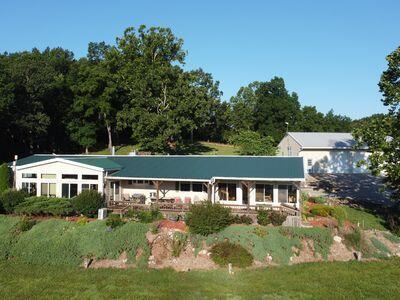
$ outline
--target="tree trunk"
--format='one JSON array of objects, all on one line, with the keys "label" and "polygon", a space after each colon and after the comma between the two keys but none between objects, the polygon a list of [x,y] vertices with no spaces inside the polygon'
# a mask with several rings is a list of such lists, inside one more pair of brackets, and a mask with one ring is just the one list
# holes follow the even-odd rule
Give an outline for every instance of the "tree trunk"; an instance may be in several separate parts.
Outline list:
[{"label": "tree trunk", "polygon": [[89,152],[88,147],[85,147],[85,154],[89,154]]},{"label": "tree trunk", "polygon": [[108,139],[108,149],[110,152],[111,154],[113,145],[112,140],[112,133],[111,126],[109,125],[105,126],[107,127]]}]

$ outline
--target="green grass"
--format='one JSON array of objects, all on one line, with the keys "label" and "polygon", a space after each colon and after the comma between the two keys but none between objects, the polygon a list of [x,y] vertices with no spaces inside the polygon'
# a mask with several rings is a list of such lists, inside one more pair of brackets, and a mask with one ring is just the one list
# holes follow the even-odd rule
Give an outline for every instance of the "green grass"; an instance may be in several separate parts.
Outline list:
[{"label": "green grass", "polygon": [[[238,155],[237,148],[232,145],[226,144],[217,143],[209,142],[198,142],[188,147],[188,148],[185,154],[190,154],[213,155]],[[122,145],[120,146],[115,146],[117,155],[127,155],[135,149],[139,149],[137,145]],[[103,155],[107,155],[111,153],[106,149],[102,149],[102,150],[92,152],[89,154]]]},{"label": "green grass", "polygon": [[226,268],[212,271],[194,271],[178,273],[168,269],[162,270],[144,270],[132,269],[126,270],[110,269],[86,270],[73,267],[42,267],[11,263],[0,263],[0,293],[3,299],[69,299],[73,298],[86,299],[227,299],[384,299],[396,299],[400,293],[400,286],[397,281],[400,276],[400,259],[391,259],[382,261],[366,262],[333,262],[317,263],[261,269],[255,269],[235,270],[235,275],[228,275]]},{"label": "green grass", "polygon": [[355,224],[359,223],[360,227],[364,229],[373,229],[382,230],[384,231],[388,229],[386,228],[385,227],[385,220],[380,217],[381,216],[376,215],[364,210],[354,208],[347,206],[343,206],[343,207],[346,212],[347,216],[347,220]]}]

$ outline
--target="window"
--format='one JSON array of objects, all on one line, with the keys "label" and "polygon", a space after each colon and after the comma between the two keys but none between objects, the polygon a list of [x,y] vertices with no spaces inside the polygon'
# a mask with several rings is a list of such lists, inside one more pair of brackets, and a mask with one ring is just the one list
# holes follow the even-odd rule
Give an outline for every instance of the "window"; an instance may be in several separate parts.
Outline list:
[{"label": "window", "polygon": [[219,199],[223,201],[236,201],[236,184],[234,183],[219,183],[218,186],[218,191]]},{"label": "window", "polygon": [[143,184],[143,180],[137,180],[138,185],[139,184]]},{"label": "window", "polygon": [[41,183],[41,195],[43,196],[52,197],[56,197],[56,184],[54,183]]},{"label": "window", "polygon": [[76,184],[63,183],[62,186],[62,197],[67,198],[71,198],[76,196],[77,194],[77,189],[78,185]]},{"label": "window", "polygon": [[36,196],[37,187],[36,183],[32,182],[22,182],[22,189],[26,191],[28,194],[32,196]]},{"label": "window", "polygon": [[22,173],[22,178],[37,178],[37,174],[35,173]]},{"label": "window", "polygon": [[191,183],[189,182],[180,182],[180,191],[191,191]]},{"label": "window", "polygon": [[288,197],[288,186],[286,185],[279,185],[278,188],[278,201],[281,203],[287,203]]},{"label": "window", "polygon": [[86,174],[82,175],[82,179],[85,180],[98,180],[98,175],[84,175]]},{"label": "window", "polygon": [[260,184],[256,184],[256,202],[273,202],[273,185],[272,185],[266,184],[268,185]]},{"label": "window", "polygon": [[76,174],[62,174],[62,179],[78,179],[78,175]]},{"label": "window", "polygon": [[289,185],[288,188],[288,202],[291,203],[296,203],[297,201],[297,190],[295,186],[291,185]]},{"label": "window", "polygon": [[94,190],[98,191],[98,185],[96,184],[82,184],[82,191],[85,190]]},{"label": "window", "polygon": [[56,179],[56,174],[41,174],[41,178],[44,179]]},{"label": "window", "polygon": [[203,184],[201,183],[192,183],[192,191],[195,192],[202,192],[203,190]]},{"label": "window", "polygon": [[292,156],[292,150],[291,146],[288,146],[287,148],[288,152],[288,156]]},{"label": "window", "polygon": [[307,164],[310,168],[312,165],[312,159],[308,159],[307,162]]}]

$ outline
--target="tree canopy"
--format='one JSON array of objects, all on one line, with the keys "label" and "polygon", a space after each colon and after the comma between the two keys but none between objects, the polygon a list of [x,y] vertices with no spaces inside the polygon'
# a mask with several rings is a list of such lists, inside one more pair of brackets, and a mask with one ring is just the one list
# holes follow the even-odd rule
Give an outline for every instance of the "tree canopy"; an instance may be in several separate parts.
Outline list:
[{"label": "tree canopy", "polygon": [[287,129],[294,131],[348,131],[353,124],[349,118],[329,112],[324,114],[309,106],[301,107],[297,94],[287,90],[283,78],[275,77],[268,81],[255,81],[246,86],[239,88],[237,94],[228,101],[223,100],[218,81],[211,74],[200,68],[193,70],[184,68],[187,52],[183,47],[183,40],[175,36],[169,28],[140,26],[139,28],[129,28],[111,45],[101,42],[89,43],[86,57],[76,59],[70,50],[59,48],[0,54],[0,136],[2,143],[0,150],[0,161],[10,161],[15,153],[22,156],[34,153],[80,153],[107,146],[111,152],[112,145],[135,144],[141,149],[156,153],[185,153],[188,145],[200,140],[227,142],[245,134],[275,147]]}]

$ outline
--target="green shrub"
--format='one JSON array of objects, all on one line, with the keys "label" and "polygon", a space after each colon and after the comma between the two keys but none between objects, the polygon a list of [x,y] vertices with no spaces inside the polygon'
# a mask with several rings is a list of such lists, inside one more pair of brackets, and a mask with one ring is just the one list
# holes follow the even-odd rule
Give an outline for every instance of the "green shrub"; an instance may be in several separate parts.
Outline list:
[{"label": "green shrub", "polygon": [[23,216],[16,225],[15,228],[15,233],[18,234],[22,232],[24,232],[30,230],[36,223],[36,221],[28,218],[29,217]]},{"label": "green shrub", "polygon": [[321,196],[317,197],[311,197],[309,198],[309,202],[310,202],[318,204],[326,204],[326,202],[327,202],[325,198]]},{"label": "green shrub", "polygon": [[83,226],[87,224],[88,222],[88,218],[84,216],[81,216],[77,219],[76,224],[82,226]]},{"label": "green shrub", "polygon": [[17,225],[19,222],[20,218],[16,217],[12,217],[3,215],[0,215],[0,260],[4,260],[10,257],[10,252],[14,243],[16,242],[17,238],[15,235],[15,229]]},{"label": "green shrub", "polygon": [[388,256],[391,252],[386,245],[377,239],[378,238],[372,237],[371,240],[372,245],[378,250],[378,253],[377,253],[379,257],[388,257]]},{"label": "green shrub", "polygon": [[0,202],[1,202],[4,209],[7,213],[12,213],[15,207],[19,204],[23,202],[28,195],[26,191],[22,190],[8,189],[3,192],[0,196]]},{"label": "green shrub", "polygon": [[344,243],[347,247],[349,249],[353,248],[354,249],[357,251],[361,251],[361,238],[362,240],[361,232],[357,227],[354,231],[344,234]]},{"label": "green shrub", "polygon": [[104,202],[103,197],[101,194],[94,190],[84,190],[77,196],[72,199],[72,205],[75,212],[79,214],[82,214],[89,217],[95,216],[97,214],[98,210],[104,206]]},{"label": "green shrub", "polygon": [[11,171],[9,167],[6,163],[4,163],[0,165],[0,194],[4,192],[6,190],[11,187]]},{"label": "green shrub", "polygon": [[27,198],[21,203],[14,208],[14,212],[18,214],[37,215],[42,215],[65,216],[70,215],[73,211],[70,199],[64,198],[51,198],[43,196],[38,197],[31,197]]},{"label": "green shrub", "polygon": [[345,221],[347,217],[347,213],[346,212],[343,208],[344,207],[338,206],[334,206],[332,210],[331,211],[331,216],[335,218],[338,222],[339,226],[342,226],[344,221]]},{"label": "green shrub", "polygon": [[152,209],[148,211],[137,211],[136,213],[136,217],[139,222],[144,223],[151,223],[155,221],[163,219],[163,216],[161,212],[157,209]]},{"label": "green shrub", "polygon": [[266,228],[262,227],[256,227],[253,232],[255,232],[253,233],[260,237],[265,237],[267,235],[267,231]]},{"label": "green shrub", "polygon": [[252,265],[253,261],[253,257],[245,248],[240,245],[231,243],[229,241],[225,241],[221,243],[218,243],[211,248],[211,257],[214,262],[220,266],[227,266],[230,262],[233,266],[242,268],[247,267]]},{"label": "green shrub", "polygon": [[316,204],[318,205],[314,205],[310,210],[310,213],[314,216],[318,216],[327,217],[331,215],[333,208],[329,206],[320,204]]},{"label": "green shrub", "polygon": [[253,223],[253,221],[251,217],[244,215],[234,215],[232,218],[232,224],[244,224],[249,225]]},{"label": "green shrub", "polygon": [[175,232],[173,236],[172,245],[172,256],[177,257],[179,257],[181,253],[185,248],[186,247],[188,238],[187,234],[182,233],[178,232]]},{"label": "green shrub", "polygon": [[269,224],[271,224],[275,226],[280,226],[286,220],[286,216],[278,212],[270,210],[260,210],[258,211],[257,220],[259,225],[265,226]]},{"label": "green shrub", "polygon": [[125,222],[121,219],[120,215],[116,214],[111,214],[107,217],[106,221],[106,225],[114,229],[121,226],[125,224]]},{"label": "green shrub", "polygon": [[393,243],[400,244],[400,237],[392,234],[390,233],[385,233],[387,232],[383,233],[383,236],[388,240]]},{"label": "green shrub", "polygon": [[188,225],[191,232],[196,234],[207,235],[220,231],[230,225],[232,218],[231,219],[230,209],[222,206],[218,204],[213,204],[208,201],[202,203],[191,205],[188,213],[186,217],[186,224]]}]

